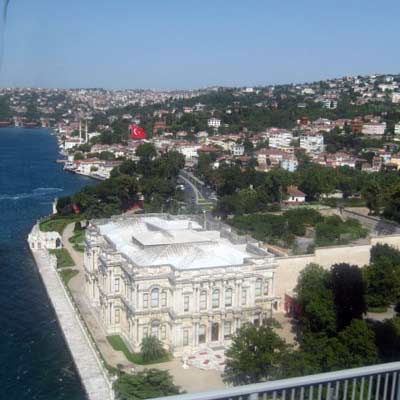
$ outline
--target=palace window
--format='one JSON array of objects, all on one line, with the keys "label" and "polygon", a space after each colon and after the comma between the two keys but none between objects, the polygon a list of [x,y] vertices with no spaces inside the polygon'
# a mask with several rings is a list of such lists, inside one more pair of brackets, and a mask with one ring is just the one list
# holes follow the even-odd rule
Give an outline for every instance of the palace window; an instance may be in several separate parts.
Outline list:
[{"label": "palace window", "polygon": [[121,309],[117,308],[116,307],[114,316],[115,318],[115,323],[118,324],[120,323],[120,310]]},{"label": "palace window", "polygon": [[231,337],[231,331],[232,325],[230,321],[225,321],[224,324],[224,339],[230,339]]},{"label": "palace window", "polygon": [[114,292],[117,292],[117,294],[120,290],[120,278],[115,278],[114,281]]},{"label": "palace window", "polygon": [[206,310],[207,308],[207,291],[202,291],[200,294],[200,310]]},{"label": "palace window", "polygon": [[159,334],[159,323],[160,322],[156,321],[152,323],[151,328],[151,336],[153,336],[157,338],[158,338]]},{"label": "palace window", "polygon": [[144,293],[143,296],[143,308],[148,308],[149,302],[149,297],[147,293]]},{"label": "palace window", "polygon": [[159,290],[157,289],[153,289],[151,292],[151,307],[154,308],[158,307],[159,305]]},{"label": "palace window", "polygon": [[185,295],[184,298],[184,312],[189,312],[189,304],[190,300],[188,295]]},{"label": "palace window", "polygon": [[146,326],[144,327],[143,328],[143,337],[147,337],[148,335],[148,327]]},{"label": "palace window", "polygon": [[264,295],[269,295],[269,283],[271,282],[267,281],[266,280],[264,287]]},{"label": "palace window", "polygon": [[227,288],[225,292],[225,307],[230,307],[232,306],[232,302],[233,290],[231,288]]},{"label": "palace window", "polygon": [[201,325],[199,328],[198,338],[199,344],[201,344],[206,342],[206,329],[205,325]]},{"label": "palace window", "polygon": [[255,296],[258,297],[262,295],[262,280],[263,279],[259,278],[256,280],[255,289]]},{"label": "palace window", "polygon": [[162,307],[166,307],[167,305],[167,290],[166,292],[165,290],[161,292],[161,305]]},{"label": "palace window", "polygon": [[185,346],[189,345],[189,329],[184,329],[183,332],[183,345]]},{"label": "palace window", "polygon": [[161,340],[165,340],[166,338],[166,327],[164,324],[162,327],[161,325],[160,332],[161,336]]},{"label": "palace window", "polygon": [[215,289],[212,293],[212,308],[219,308],[220,304],[220,293],[219,289]]},{"label": "palace window", "polygon": [[247,304],[247,289],[242,289],[241,296],[241,302],[242,306],[246,306]]}]

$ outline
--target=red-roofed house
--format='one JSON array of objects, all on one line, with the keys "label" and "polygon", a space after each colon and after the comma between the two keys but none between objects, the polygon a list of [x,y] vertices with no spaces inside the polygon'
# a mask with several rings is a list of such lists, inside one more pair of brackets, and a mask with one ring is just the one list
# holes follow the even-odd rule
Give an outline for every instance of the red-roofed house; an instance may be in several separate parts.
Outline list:
[{"label": "red-roofed house", "polygon": [[289,205],[300,205],[305,203],[305,199],[306,195],[295,186],[289,186],[286,191],[288,196],[288,197],[285,201],[284,199],[284,204]]}]

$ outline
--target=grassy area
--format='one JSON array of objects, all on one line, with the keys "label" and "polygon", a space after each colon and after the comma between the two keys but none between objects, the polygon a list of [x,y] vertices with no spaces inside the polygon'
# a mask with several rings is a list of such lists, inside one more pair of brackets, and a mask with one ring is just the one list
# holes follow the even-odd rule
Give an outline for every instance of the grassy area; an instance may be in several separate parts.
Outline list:
[{"label": "grassy area", "polygon": [[362,226],[358,220],[350,218],[344,221],[338,216],[335,215],[326,217],[325,216],[324,220],[316,225],[316,235],[315,244],[318,246],[330,246],[339,244],[347,244],[352,241],[367,237],[368,233],[368,230]]},{"label": "grassy area", "polygon": [[83,229],[75,232],[74,232],[73,236],[69,238],[69,242],[73,245],[73,247],[76,251],[83,252],[84,252],[84,246],[85,230]]},{"label": "grassy area", "polygon": [[142,365],[159,363],[166,362],[171,360],[171,356],[169,355],[158,360],[153,361],[149,363],[144,362],[140,354],[141,353],[132,353],[128,348],[122,338],[118,335],[114,335],[112,336],[107,336],[108,343],[110,343],[114,350],[123,352],[128,361],[133,362],[131,363]]},{"label": "grassy area", "polygon": [[336,198],[326,198],[328,199],[323,199],[321,200],[321,204],[336,208],[340,206],[345,207],[365,207],[366,203],[364,199],[360,198],[334,199]]},{"label": "grassy area", "polygon": [[73,260],[68,251],[64,248],[61,249],[49,250],[50,253],[55,255],[57,258],[57,267],[59,268],[73,267],[75,264]]},{"label": "grassy area", "polygon": [[385,313],[387,311],[387,307],[381,306],[383,307],[370,307],[368,308],[368,312],[373,313]]},{"label": "grassy area", "polygon": [[55,216],[57,217],[52,217],[41,222],[40,222],[39,226],[40,230],[44,232],[55,231],[61,234],[64,230],[67,225],[73,222],[78,220],[78,217],[59,217]]},{"label": "grassy area", "polygon": [[63,281],[67,287],[71,279],[79,273],[79,271],[74,269],[68,268],[60,270],[60,274]]}]

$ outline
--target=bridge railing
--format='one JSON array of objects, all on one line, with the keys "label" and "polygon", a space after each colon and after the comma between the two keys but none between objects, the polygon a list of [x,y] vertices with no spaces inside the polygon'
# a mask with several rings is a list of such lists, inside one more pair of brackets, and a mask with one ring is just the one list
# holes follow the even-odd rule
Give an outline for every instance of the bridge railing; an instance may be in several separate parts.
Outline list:
[{"label": "bridge railing", "polygon": [[239,386],[222,390],[191,394],[187,394],[160,398],[157,400],[257,400],[348,400],[373,400],[400,400],[400,362],[383,364],[319,374],[255,384]]}]

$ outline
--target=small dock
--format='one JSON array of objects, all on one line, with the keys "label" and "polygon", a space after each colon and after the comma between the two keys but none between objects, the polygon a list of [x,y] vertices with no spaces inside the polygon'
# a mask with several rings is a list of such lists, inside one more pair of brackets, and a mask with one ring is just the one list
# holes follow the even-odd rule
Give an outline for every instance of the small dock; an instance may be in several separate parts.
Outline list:
[{"label": "small dock", "polygon": [[110,381],[87,333],[79,318],[72,302],[55,268],[54,260],[46,250],[32,250],[33,255],[47,292],[57,316],[60,325],[74,361],[89,400],[113,400],[114,396]]}]

